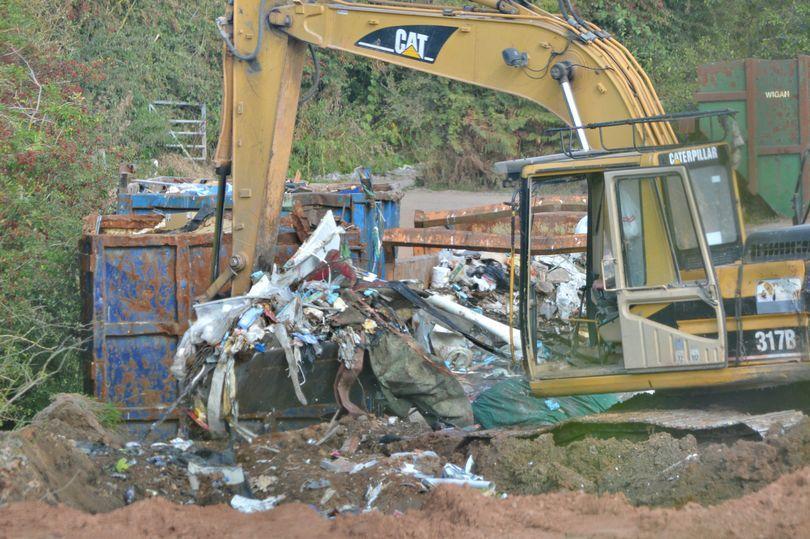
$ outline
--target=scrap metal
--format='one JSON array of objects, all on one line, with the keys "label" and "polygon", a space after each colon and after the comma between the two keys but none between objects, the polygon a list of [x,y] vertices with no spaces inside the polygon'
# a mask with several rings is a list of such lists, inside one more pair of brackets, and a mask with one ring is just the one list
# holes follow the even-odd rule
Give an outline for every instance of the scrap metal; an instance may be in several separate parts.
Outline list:
[{"label": "scrap metal", "polygon": [[[500,203],[455,210],[429,211],[417,211],[414,219],[416,227],[425,228],[439,226],[448,226],[489,221],[495,221],[511,217],[513,209],[509,203]],[[570,213],[576,214],[579,219],[587,212],[587,195],[567,195],[565,196],[540,196],[533,198],[532,209],[533,214],[549,214],[570,217]]]},{"label": "scrap metal", "polygon": [[[514,248],[511,239],[508,235],[483,233],[435,228],[422,229],[412,228],[393,228],[385,231],[383,238],[384,243],[393,246],[409,246],[476,250],[488,252],[509,252]],[[531,243],[531,254],[535,255],[585,252],[587,244],[587,236],[583,234],[572,234],[568,236],[551,236],[533,237]],[[519,253],[519,238],[515,238],[514,250]]]}]

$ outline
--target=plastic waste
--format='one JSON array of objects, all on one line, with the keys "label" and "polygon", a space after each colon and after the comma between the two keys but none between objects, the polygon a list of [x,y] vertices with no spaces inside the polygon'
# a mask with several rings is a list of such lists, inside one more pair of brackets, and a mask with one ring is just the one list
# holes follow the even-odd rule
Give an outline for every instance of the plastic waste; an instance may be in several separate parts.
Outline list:
[{"label": "plastic waste", "polygon": [[439,289],[446,288],[449,284],[449,278],[452,270],[448,267],[442,266],[434,266],[431,273],[431,282],[430,287],[434,289]]},{"label": "plastic waste", "polygon": [[252,298],[276,299],[279,303],[286,304],[292,299],[293,295],[289,287],[277,283],[278,278],[277,274],[270,275],[264,274],[250,289],[246,296]]},{"label": "plastic waste", "polygon": [[543,399],[532,396],[528,382],[524,379],[507,379],[499,382],[480,394],[472,404],[475,420],[485,429],[514,426],[545,425],[552,425],[574,417],[603,412],[619,402],[617,395],[609,394],[557,397],[553,399]]},{"label": "plastic waste", "polygon": [[346,231],[337,225],[331,210],[329,210],[309,237],[292,257],[283,266],[284,273],[279,279],[280,284],[290,285],[301,280],[314,271],[330,251],[338,250],[340,246],[340,236]]},{"label": "plastic waste", "polygon": [[120,457],[116,462],[114,466],[116,472],[121,473],[126,472],[130,466],[126,457]]},{"label": "plastic waste", "polygon": [[245,480],[244,472],[240,466],[212,466],[202,465],[192,461],[188,463],[187,470],[191,490],[196,492],[199,488],[200,484],[198,476],[206,476],[216,474],[220,474],[222,478],[223,483],[227,485],[237,485],[242,484]]},{"label": "plastic waste", "polygon": [[317,490],[326,488],[331,487],[331,482],[327,479],[320,479],[316,480],[310,479],[305,481],[301,488],[304,490]]},{"label": "plastic waste", "polygon": [[186,440],[182,438],[177,437],[169,441],[171,446],[182,451],[187,451],[193,446],[194,442],[191,440]]},{"label": "plastic waste", "polygon": [[262,499],[254,499],[239,495],[235,495],[230,502],[231,507],[243,513],[252,513],[268,511],[276,507],[280,501],[286,498],[284,494],[276,496],[272,496]]},{"label": "plastic waste", "polygon": [[257,320],[263,313],[264,311],[263,307],[259,305],[255,305],[247,309],[240,317],[237,323],[237,328],[244,330],[248,330]]},{"label": "plastic waste", "polygon": [[364,512],[368,512],[372,510],[373,504],[379,496],[381,492],[384,487],[384,483],[380,482],[375,486],[369,485],[367,489],[365,497],[366,501]]},{"label": "plastic waste", "polygon": [[375,459],[362,463],[357,463],[349,472],[349,474],[355,474],[361,471],[372,467],[376,465],[378,461]]}]

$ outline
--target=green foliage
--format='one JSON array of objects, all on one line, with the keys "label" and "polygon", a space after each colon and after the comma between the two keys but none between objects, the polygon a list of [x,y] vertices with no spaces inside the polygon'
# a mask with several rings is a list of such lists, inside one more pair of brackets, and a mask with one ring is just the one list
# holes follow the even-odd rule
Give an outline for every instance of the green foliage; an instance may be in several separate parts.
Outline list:
[{"label": "green foliage", "polygon": [[94,67],[67,57],[47,33],[42,32],[29,11],[31,5],[15,0],[3,3],[0,14],[0,135],[0,256],[0,385],[0,422],[14,422],[26,418],[48,401],[47,395],[57,386],[71,391],[79,389],[80,351],[83,336],[78,327],[79,301],[76,244],[81,228],[81,217],[105,205],[108,183],[97,151],[106,142],[97,132],[101,117],[92,113],[80,84],[95,79]]},{"label": "green foliage", "polygon": [[100,424],[107,429],[113,429],[119,426],[122,421],[122,413],[113,403],[101,403],[95,410],[95,414]]},{"label": "green foliage", "polygon": [[671,112],[694,108],[693,95],[697,87],[696,68],[701,64],[752,57],[767,58],[790,58],[810,51],[810,2],[799,0],[776,2],[765,0],[687,0],[581,0],[578,4],[586,18],[608,30],[630,50],[649,74],[666,109]]},{"label": "green foliage", "polygon": [[542,147],[540,134],[545,126],[556,123],[557,119],[539,107],[509,95],[419,73],[395,66],[338,53],[319,54],[325,75],[318,98],[305,105],[300,112],[291,170],[302,170],[306,177],[336,170],[346,172],[361,164],[367,164],[376,170],[386,170],[405,162],[426,164],[426,181],[435,186],[473,187],[493,184],[497,180],[491,172],[491,162],[517,155],[539,153]]},{"label": "green foliage", "polygon": [[214,22],[225,6],[221,0],[203,0],[192,2],[176,0],[74,0],[67,2],[56,0],[34,0],[40,4],[39,9],[51,19],[55,15],[64,23],[54,29],[55,37],[69,49],[71,55],[82,61],[95,63],[104,76],[83,85],[98,109],[104,111],[104,129],[112,134],[113,148],[122,159],[131,160],[153,158],[162,153],[166,130],[164,120],[148,110],[149,103],[158,100],[204,102],[209,108],[208,141],[213,144],[218,131],[221,96],[221,43]]}]

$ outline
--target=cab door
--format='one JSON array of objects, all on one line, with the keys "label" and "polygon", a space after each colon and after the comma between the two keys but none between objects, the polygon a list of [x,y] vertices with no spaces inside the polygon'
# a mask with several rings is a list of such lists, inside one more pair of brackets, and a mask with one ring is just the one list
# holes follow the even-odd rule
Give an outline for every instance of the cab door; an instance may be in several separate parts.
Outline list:
[{"label": "cab door", "polygon": [[[722,301],[686,169],[680,167],[661,167],[605,173],[607,216],[611,247],[604,252],[602,272],[605,277],[611,276],[617,299],[624,364],[626,370],[653,371],[723,367],[727,364],[724,316]],[[688,333],[679,328],[678,318],[686,312],[700,312],[703,323],[699,334]]]}]

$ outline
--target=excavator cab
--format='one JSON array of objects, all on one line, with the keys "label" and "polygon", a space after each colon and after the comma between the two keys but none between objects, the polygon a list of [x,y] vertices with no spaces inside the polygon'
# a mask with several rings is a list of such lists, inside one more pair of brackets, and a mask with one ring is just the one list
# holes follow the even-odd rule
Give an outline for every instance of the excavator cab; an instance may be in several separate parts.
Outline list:
[{"label": "excavator cab", "polygon": [[[580,175],[528,177],[523,182],[522,194],[529,200],[547,186],[575,181],[586,181],[589,198],[588,223],[588,245],[585,263],[587,270],[584,316],[576,320],[575,326],[588,328],[587,343],[557,358],[544,346],[537,313],[537,295],[527,270],[521,282],[521,325],[525,366],[533,380],[558,380],[638,373],[673,372],[721,368],[727,366],[725,315],[712,259],[710,242],[700,217],[695,190],[687,168],[681,165],[628,168],[588,172]],[[700,311],[703,327],[686,327],[679,323],[679,315],[687,311]],[[528,243],[520,268],[531,268],[531,234],[520,234]],[[536,217],[527,211],[527,227],[531,231],[531,220]]]},{"label": "excavator cab", "polygon": [[734,263],[742,254],[743,234],[729,148],[724,142],[679,147],[636,147],[610,151],[570,151],[548,156],[501,163],[497,167],[520,185],[521,268],[532,268],[532,239],[533,221],[544,217],[531,211],[532,197],[573,192],[588,192],[586,271],[583,303],[567,348],[546,344],[549,323],[538,314],[539,298],[529,271],[519,272],[520,324],[524,366],[536,391],[545,395],[592,393],[596,390],[625,391],[667,387],[689,387],[700,383],[696,373],[727,368],[729,361],[726,315],[715,266]]}]

